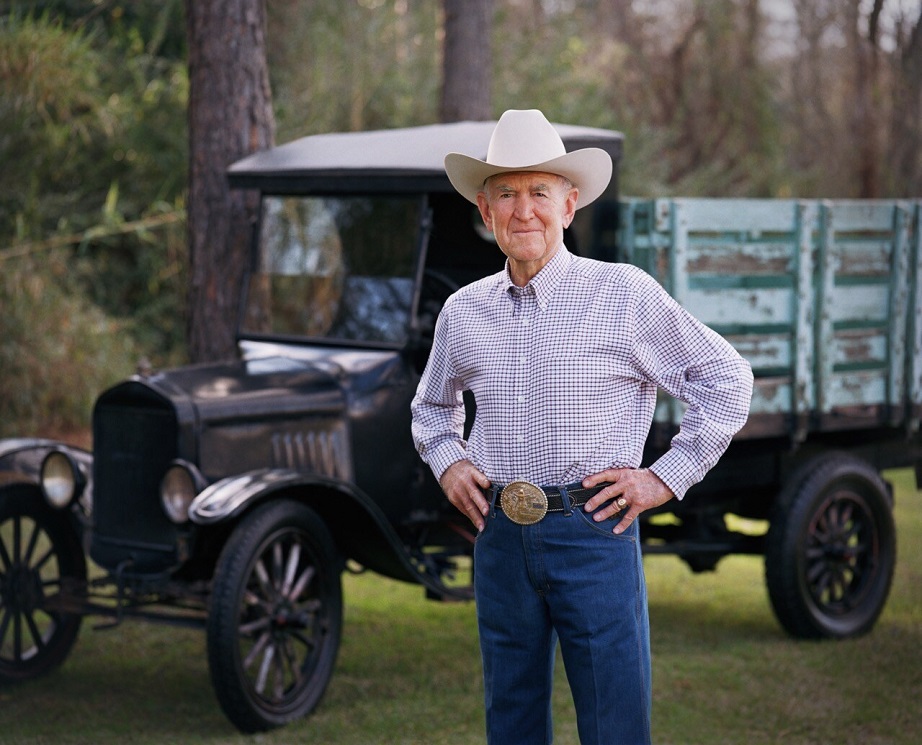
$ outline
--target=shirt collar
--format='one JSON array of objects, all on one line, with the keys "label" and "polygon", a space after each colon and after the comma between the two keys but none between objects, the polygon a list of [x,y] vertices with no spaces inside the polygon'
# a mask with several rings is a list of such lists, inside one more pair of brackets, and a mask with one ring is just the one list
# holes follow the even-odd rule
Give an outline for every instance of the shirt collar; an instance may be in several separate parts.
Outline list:
[{"label": "shirt collar", "polygon": [[[558,284],[569,268],[574,257],[567,249],[565,245],[561,244],[560,248],[552,258],[526,286],[533,290],[540,308],[545,310]],[[502,275],[501,287],[504,293],[509,295],[512,288],[516,287],[511,280],[508,268],[508,258],[506,268]]]}]

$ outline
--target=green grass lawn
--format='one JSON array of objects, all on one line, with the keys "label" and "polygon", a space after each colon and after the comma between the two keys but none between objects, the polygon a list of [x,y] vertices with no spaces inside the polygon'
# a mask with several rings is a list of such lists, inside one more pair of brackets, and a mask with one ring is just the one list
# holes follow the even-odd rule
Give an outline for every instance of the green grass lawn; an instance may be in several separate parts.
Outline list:
[{"label": "green grass lawn", "polygon": [[[17,687],[0,689],[0,743],[312,743],[337,745],[483,743],[479,653],[473,604],[438,604],[424,600],[422,589],[369,575],[345,577],[346,617],[341,655],[328,694],[313,717],[272,733],[250,737],[239,736],[221,713],[211,690],[201,632],[131,622],[109,631],[94,631],[88,618],[70,659],[52,676]],[[922,494],[913,491],[910,472],[888,473],[897,486],[898,566],[889,603],[874,632],[862,638],[843,642],[800,642],[786,636],[773,617],[764,585],[762,560],[756,557],[729,557],[712,574],[694,575],[675,557],[649,557],[646,562],[651,610],[654,681],[654,740],[659,743],[716,745],[720,743],[914,744],[922,740]],[[558,665],[555,695],[556,744],[578,743],[563,666]]]}]

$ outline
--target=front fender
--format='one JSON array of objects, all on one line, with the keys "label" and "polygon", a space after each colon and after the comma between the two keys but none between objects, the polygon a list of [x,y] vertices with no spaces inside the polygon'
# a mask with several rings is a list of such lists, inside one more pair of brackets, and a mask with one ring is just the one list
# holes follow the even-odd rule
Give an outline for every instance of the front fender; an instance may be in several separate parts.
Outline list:
[{"label": "front fender", "polygon": [[37,438],[0,439],[0,485],[16,482],[38,483],[42,463],[47,454],[53,450],[60,450],[69,454],[77,464],[86,479],[85,493],[92,490],[92,469],[93,457],[91,453],[81,448],[59,441]]},{"label": "front fender", "polygon": [[262,469],[219,480],[202,491],[192,502],[189,509],[190,520],[199,525],[210,525],[232,520],[255,503],[264,499],[277,490],[301,483],[324,483],[321,479],[313,478],[306,480],[303,474],[287,469]]},{"label": "front fender", "polygon": [[422,585],[440,596],[451,595],[451,591],[437,579],[421,571],[411,559],[408,548],[404,545],[384,513],[370,497],[351,483],[288,469],[262,469],[219,480],[203,491],[193,500],[189,510],[190,520],[201,526],[215,525],[236,520],[255,505],[274,498],[294,499],[311,507],[325,522],[343,556],[353,560],[375,572],[396,579]]}]

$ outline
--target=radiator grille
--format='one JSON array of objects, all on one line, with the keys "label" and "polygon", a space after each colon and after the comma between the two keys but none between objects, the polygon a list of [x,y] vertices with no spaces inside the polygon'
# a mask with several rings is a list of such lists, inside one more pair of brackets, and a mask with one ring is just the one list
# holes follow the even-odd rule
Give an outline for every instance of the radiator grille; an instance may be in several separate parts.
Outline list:
[{"label": "radiator grille", "polygon": [[178,426],[172,405],[138,383],[109,393],[98,401],[94,414],[94,534],[91,554],[96,562],[111,569],[126,559],[132,560],[134,569],[148,571],[163,569],[172,563],[175,552],[176,528],[166,517],[161,508],[159,494],[160,481],[168,465],[177,455]]}]

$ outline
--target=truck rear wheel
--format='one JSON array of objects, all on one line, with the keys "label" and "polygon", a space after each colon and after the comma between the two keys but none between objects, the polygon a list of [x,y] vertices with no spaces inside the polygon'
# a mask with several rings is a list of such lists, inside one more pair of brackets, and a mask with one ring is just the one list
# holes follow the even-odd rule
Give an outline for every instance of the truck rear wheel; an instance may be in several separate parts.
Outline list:
[{"label": "truck rear wheel", "polygon": [[50,602],[55,596],[86,583],[86,562],[78,534],[66,513],[52,510],[31,485],[15,485],[0,490],[0,684],[25,681],[47,673],[61,665],[69,654],[77,638],[82,619],[81,615],[56,610]]},{"label": "truck rear wheel", "polygon": [[814,458],[796,472],[783,489],[776,504],[767,537],[765,558],[767,588],[774,611],[781,625],[793,636],[803,638],[846,638],[864,634],[872,628],[884,607],[889,591],[895,566],[896,542],[891,500],[885,484],[876,470],[863,460],[841,453],[829,453]]},{"label": "truck rear wheel", "polygon": [[315,512],[301,504],[287,500],[266,504],[245,518],[230,537],[217,566],[207,628],[208,660],[213,687],[225,715],[244,733],[264,731],[307,715],[317,706],[331,678],[340,643],[342,618],[342,596],[340,566],[330,533]]}]

